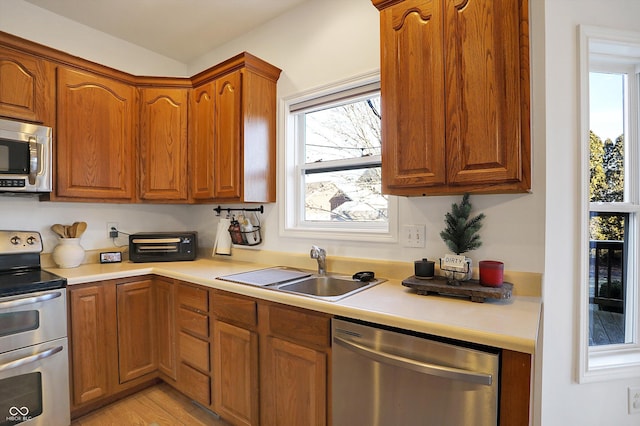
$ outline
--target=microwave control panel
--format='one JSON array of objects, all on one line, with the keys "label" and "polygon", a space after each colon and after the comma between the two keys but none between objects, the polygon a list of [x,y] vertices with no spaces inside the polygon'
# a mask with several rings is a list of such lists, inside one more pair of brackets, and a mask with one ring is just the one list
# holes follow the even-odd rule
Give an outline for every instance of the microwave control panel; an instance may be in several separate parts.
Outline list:
[{"label": "microwave control panel", "polygon": [[26,185],[26,179],[22,178],[23,179],[13,179],[9,178],[9,179],[2,178],[1,180],[0,178],[0,187],[5,188],[24,188]]}]

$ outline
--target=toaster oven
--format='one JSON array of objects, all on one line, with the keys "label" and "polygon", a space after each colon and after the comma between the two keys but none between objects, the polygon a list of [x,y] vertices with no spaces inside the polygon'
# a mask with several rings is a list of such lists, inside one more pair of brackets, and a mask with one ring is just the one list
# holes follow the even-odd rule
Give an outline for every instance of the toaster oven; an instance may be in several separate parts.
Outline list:
[{"label": "toaster oven", "polygon": [[129,252],[130,260],[134,262],[159,262],[182,261],[190,261],[195,260],[197,252],[197,232],[161,232],[157,233],[149,232],[144,233],[138,233],[129,235]]}]

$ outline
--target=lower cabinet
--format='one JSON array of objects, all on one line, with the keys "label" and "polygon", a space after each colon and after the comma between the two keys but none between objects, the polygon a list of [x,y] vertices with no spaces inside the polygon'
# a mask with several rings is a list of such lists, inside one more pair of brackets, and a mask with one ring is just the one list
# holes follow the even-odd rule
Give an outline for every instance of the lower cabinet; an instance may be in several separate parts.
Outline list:
[{"label": "lower cabinet", "polygon": [[[266,301],[171,279],[154,277],[137,277],[120,280],[112,280],[68,287],[69,305],[72,419],[160,378],[194,400],[216,412],[226,421],[234,425],[265,425],[290,426],[331,424],[330,397],[331,315]],[[532,356],[503,349],[501,367],[500,425],[527,425],[529,416]]]},{"label": "lower cabinet", "polygon": [[119,394],[123,394],[145,384],[158,376],[158,344],[160,340],[156,338],[156,325],[161,313],[156,309],[155,284],[153,277],[136,277],[119,280],[110,280],[68,287],[69,299],[69,324],[72,418],[112,401]]},{"label": "lower cabinet", "polygon": [[261,351],[261,425],[329,425],[328,382],[330,351],[330,315],[276,304],[265,303],[260,305]]},{"label": "lower cabinet", "polygon": [[156,332],[156,322],[154,318],[155,311],[153,291],[153,283],[151,278],[132,282],[117,284],[117,323],[119,374],[120,383],[125,383],[131,380],[153,372],[157,370]]},{"label": "lower cabinet", "polygon": [[213,409],[226,420],[237,425],[254,425],[259,424],[259,394],[258,359],[257,302],[252,299],[227,293],[217,290],[213,290],[211,295],[213,316],[212,324],[213,336],[212,340],[213,386]]},{"label": "lower cabinet", "polygon": [[210,360],[211,354],[210,350],[209,305],[209,296],[206,288],[182,282],[177,282],[178,354],[178,365],[177,380],[175,384],[176,388],[194,400],[205,406],[211,406],[211,375]]},{"label": "lower cabinet", "polygon": [[114,377],[117,377],[117,345],[116,334],[115,281],[84,286],[77,286],[69,287],[69,318],[70,362],[72,367],[71,388],[71,398],[72,408],[106,397],[112,392]]}]

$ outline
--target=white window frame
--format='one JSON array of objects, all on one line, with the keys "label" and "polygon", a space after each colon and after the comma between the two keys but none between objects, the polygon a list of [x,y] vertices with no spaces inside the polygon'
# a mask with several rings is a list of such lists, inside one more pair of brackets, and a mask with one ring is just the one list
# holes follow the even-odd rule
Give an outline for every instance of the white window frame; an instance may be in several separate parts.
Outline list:
[{"label": "white window frame", "polygon": [[[336,101],[344,93],[357,93],[362,88],[380,83],[380,72],[373,72],[293,95],[281,100],[279,110],[282,133],[281,150],[282,177],[281,186],[284,199],[280,204],[280,236],[289,237],[394,243],[398,241],[398,201],[396,196],[388,195],[388,225],[372,222],[312,222],[304,220],[304,187],[303,178],[304,170],[319,166],[304,164],[304,147],[300,145],[296,130],[303,131],[296,124],[296,116],[290,112],[293,106],[308,103],[313,104],[314,99],[335,97]],[[350,163],[361,161],[366,165],[380,160],[379,156],[349,160]]]},{"label": "white window frame", "polygon": [[[640,283],[638,283],[640,264],[640,195],[639,183],[640,151],[639,128],[640,124],[638,91],[640,67],[630,68],[631,63],[638,64],[640,55],[640,33],[582,25],[578,27],[579,43],[580,105],[581,186],[580,213],[580,249],[581,267],[577,293],[579,297],[579,335],[577,352],[577,382],[591,382],[640,376]],[[589,347],[589,230],[589,211],[630,213],[627,276],[628,287],[626,295],[625,321],[627,336],[632,343]],[[628,202],[616,203],[590,203],[589,185],[590,181],[589,158],[589,71],[605,71],[600,64],[608,64],[606,70],[613,71],[613,62],[620,71],[630,70],[636,74],[629,80],[629,97],[627,106],[632,105],[624,130],[625,140],[625,179],[629,189]]]}]

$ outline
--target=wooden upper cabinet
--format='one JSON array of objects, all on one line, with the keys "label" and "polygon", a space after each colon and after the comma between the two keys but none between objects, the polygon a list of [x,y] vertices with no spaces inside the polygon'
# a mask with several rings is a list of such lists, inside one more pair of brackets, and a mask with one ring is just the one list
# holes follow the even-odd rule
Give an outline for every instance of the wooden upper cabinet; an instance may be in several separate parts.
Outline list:
[{"label": "wooden upper cabinet", "polygon": [[381,89],[383,100],[383,123],[382,166],[383,180],[388,192],[395,193],[388,188],[420,187],[445,184],[445,162],[444,77],[444,53],[441,48],[443,35],[442,6],[440,2],[420,0],[398,3],[382,11],[381,16],[382,33],[382,73]]},{"label": "wooden upper cabinet", "polygon": [[53,64],[43,59],[2,47],[0,47],[0,116],[16,119],[42,123],[49,126],[53,126],[55,118],[55,99],[54,68]]},{"label": "wooden upper cabinet", "polygon": [[242,109],[242,71],[236,71],[219,79],[215,83],[214,138],[213,152],[214,166],[214,197],[235,200],[239,200],[241,195],[241,182],[240,177],[242,153]]},{"label": "wooden upper cabinet", "polygon": [[193,89],[190,99],[189,138],[189,170],[191,190],[191,198],[195,200],[211,200],[214,196],[213,186],[214,176],[213,152],[214,128],[213,120],[214,114],[215,82],[209,82]]},{"label": "wooden upper cabinet", "polygon": [[276,192],[276,86],[281,70],[245,52],[230,59],[192,78],[194,87],[191,105],[190,128],[190,151],[191,197],[196,201],[240,202],[275,202]]},{"label": "wooden upper cabinet", "polygon": [[184,201],[188,199],[187,150],[187,124],[188,90],[177,88],[141,88],[140,93],[140,136],[139,147],[140,151],[139,164],[139,196],[141,200],[157,201],[161,200]]},{"label": "wooden upper cabinet", "polygon": [[381,86],[383,102],[383,192],[404,195],[450,194],[466,192],[491,193],[529,191],[531,184],[528,0],[371,0],[380,11],[381,33]]},{"label": "wooden upper cabinet", "polygon": [[136,99],[136,91],[133,86],[87,72],[59,67],[57,79],[57,175],[56,196],[64,198],[97,199],[127,202],[135,199],[135,131],[134,118]]}]

